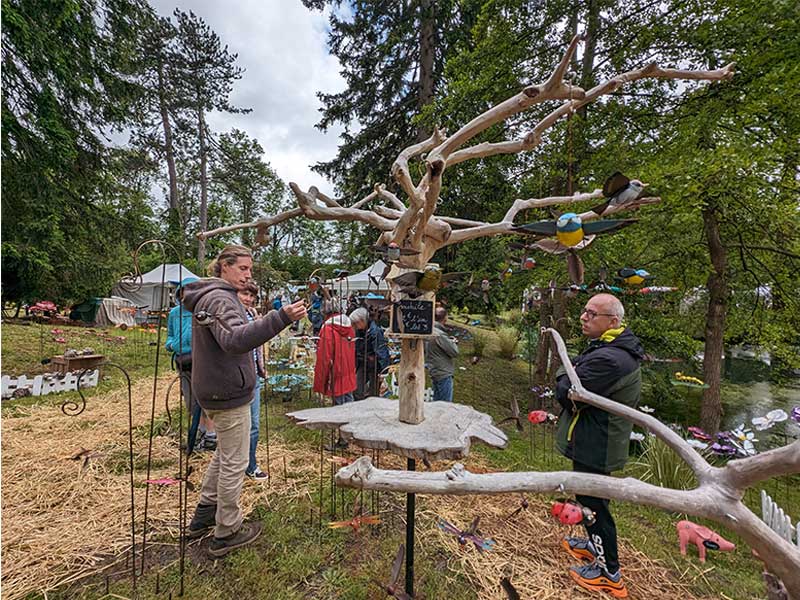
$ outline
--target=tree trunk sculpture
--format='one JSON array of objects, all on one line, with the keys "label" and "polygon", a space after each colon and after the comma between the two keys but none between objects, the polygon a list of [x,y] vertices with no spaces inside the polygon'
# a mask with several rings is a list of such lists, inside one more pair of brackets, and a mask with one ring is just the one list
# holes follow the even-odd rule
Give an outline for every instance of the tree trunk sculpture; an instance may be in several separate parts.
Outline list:
[{"label": "tree trunk sculpture", "polygon": [[[517,214],[527,209],[569,204],[602,198],[602,190],[536,199],[516,199],[500,222],[489,223],[435,215],[444,174],[447,168],[466,161],[531,150],[540,144],[544,133],[560,119],[631,82],[649,78],[718,81],[729,80],[733,75],[733,64],[714,70],[692,70],[663,68],[655,63],[617,75],[587,90],[564,81],[564,76],[582,36],[575,35],[560,62],[545,83],[527,86],[517,94],[484,112],[449,136],[437,128],[428,139],[408,147],[399,154],[392,167],[392,177],[406,196],[406,203],[382,185],[376,185],[371,194],[347,208],[312,186],[306,193],[293,181],[290,186],[297,199],[300,211],[306,218],[318,220],[356,221],[370,225],[381,232],[378,244],[396,242],[399,246],[419,251],[406,262],[413,267],[422,268],[440,248],[469,240],[511,233]],[[421,420],[423,416],[422,397],[417,393],[424,378],[423,353],[413,351],[414,340],[404,340],[401,348],[402,356],[408,356],[400,373],[400,413]],[[488,128],[532,107],[550,101],[562,102],[520,139],[493,143],[484,142],[469,146],[465,145]],[[256,221],[233,225],[199,233],[200,240],[248,227],[266,228],[298,215],[298,208]],[[608,207],[603,216],[657,202],[661,199],[649,196],[624,206]],[[413,159],[421,159],[425,172],[415,184],[408,163]],[[595,213],[588,211],[580,215],[584,222],[599,218]],[[384,203],[371,209],[361,208],[374,200]]]}]

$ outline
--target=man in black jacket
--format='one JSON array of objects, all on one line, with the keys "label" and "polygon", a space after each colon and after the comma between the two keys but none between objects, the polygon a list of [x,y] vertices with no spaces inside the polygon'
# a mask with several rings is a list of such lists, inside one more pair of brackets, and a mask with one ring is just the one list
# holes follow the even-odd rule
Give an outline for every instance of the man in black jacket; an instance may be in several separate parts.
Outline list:
[{"label": "man in black jacket", "polygon": [[[641,389],[640,363],[645,353],[637,337],[623,325],[624,309],[620,301],[612,294],[597,294],[588,301],[581,315],[582,333],[590,339],[588,348],[572,361],[576,372],[586,390],[635,408],[639,402]],[[569,399],[570,382],[565,373],[557,378],[556,397],[562,407],[556,438],[556,446],[562,454],[573,461],[573,471],[606,475],[623,468],[627,460],[632,425],[629,421],[592,406]],[[577,495],[577,501],[595,513],[595,522],[585,527],[590,538],[565,538],[561,544],[574,558],[591,561],[588,565],[570,568],[570,575],[582,588],[608,592],[618,598],[628,597],[619,568],[616,527],[606,499]]]}]

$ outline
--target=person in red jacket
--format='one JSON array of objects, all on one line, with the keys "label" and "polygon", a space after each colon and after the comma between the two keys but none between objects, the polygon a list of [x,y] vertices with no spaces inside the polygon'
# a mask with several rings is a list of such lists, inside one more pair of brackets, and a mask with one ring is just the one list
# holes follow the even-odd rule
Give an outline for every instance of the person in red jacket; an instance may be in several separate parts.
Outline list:
[{"label": "person in red jacket", "polygon": [[322,312],[325,320],[319,334],[315,369],[313,391],[333,397],[334,406],[354,401],[353,391],[357,388],[355,357],[355,332],[348,316],[343,313],[340,299],[335,298],[323,301]]}]

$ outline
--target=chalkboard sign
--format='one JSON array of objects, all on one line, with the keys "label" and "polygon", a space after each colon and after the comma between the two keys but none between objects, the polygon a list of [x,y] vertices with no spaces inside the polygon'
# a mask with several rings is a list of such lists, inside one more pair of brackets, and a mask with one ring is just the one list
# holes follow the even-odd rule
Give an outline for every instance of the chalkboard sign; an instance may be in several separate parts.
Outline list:
[{"label": "chalkboard sign", "polygon": [[419,300],[405,299],[393,304],[392,307],[392,315],[390,332],[395,334],[414,335],[432,335],[434,316],[434,302],[430,300]]}]

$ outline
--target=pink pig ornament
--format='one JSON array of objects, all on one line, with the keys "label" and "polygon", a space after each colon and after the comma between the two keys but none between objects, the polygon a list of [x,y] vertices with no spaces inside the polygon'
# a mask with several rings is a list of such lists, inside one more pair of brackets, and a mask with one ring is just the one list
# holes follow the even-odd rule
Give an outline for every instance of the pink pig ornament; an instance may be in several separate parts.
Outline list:
[{"label": "pink pig ornament", "polygon": [[685,556],[688,543],[696,545],[701,563],[704,563],[706,558],[706,549],[725,551],[734,551],[735,545],[710,529],[687,520],[683,520],[678,522],[676,526],[679,538],[680,548],[681,554]]}]

